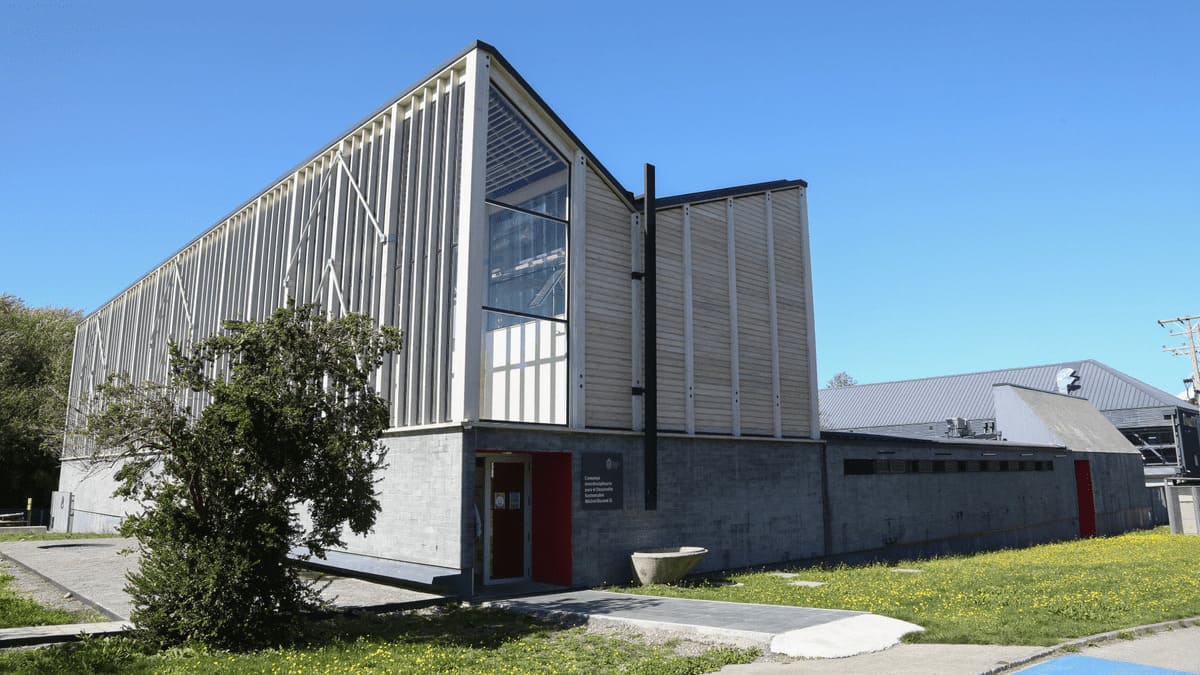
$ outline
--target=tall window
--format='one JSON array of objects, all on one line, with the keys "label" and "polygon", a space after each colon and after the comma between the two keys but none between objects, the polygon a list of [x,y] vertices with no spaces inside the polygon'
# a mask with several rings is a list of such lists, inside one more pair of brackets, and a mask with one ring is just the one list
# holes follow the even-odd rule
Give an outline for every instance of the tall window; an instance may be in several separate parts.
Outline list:
[{"label": "tall window", "polygon": [[485,301],[482,369],[481,416],[486,419],[565,424],[567,405],[567,279],[569,164],[494,87],[489,93],[485,199],[488,225],[487,293]]}]

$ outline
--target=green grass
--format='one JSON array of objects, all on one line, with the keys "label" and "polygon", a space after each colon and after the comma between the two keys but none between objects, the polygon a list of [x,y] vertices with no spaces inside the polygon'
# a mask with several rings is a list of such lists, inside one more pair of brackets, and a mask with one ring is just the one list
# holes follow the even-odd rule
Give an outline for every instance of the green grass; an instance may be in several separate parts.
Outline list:
[{"label": "green grass", "polygon": [[633,638],[588,634],[581,628],[567,628],[496,610],[447,608],[432,611],[327,620],[316,625],[313,634],[298,646],[241,654],[186,648],[148,655],[127,639],[97,639],[42,649],[0,652],[0,671],[36,673],[150,673],[348,673],[371,672],[404,673],[656,673],[677,674],[713,672],[730,663],[746,663],[757,657],[758,651],[716,647],[698,655],[680,656],[671,645],[652,645]]},{"label": "green grass", "polygon": [[[1195,569],[1200,556],[1200,537],[1174,535],[1158,530],[967,556],[910,561],[897,564],[790,570],[800,575],[789,579],[767,572],[730,575],[727,580],[745,584],[741,587],[718,583],[615,589],[641,594],[867,611],[916,623],[927,631],[910,635],[907,639],[918,642],[1053,645],[1067,639],[1152,623],[1200,615],[1200,576]],[[796,580],[822,581],[827,585],[811,588],[789,585]],[[891,572],[892,567],[921,569],[919,574]]]},{"label": "green grass", "polygon": [[33,533],[25,532],[6,532],[0,528],[0,543],[6,542],[52,540],[75,539],[112,538],[121,536],[120,535],[111,533],[62,533],[40,532]]}]

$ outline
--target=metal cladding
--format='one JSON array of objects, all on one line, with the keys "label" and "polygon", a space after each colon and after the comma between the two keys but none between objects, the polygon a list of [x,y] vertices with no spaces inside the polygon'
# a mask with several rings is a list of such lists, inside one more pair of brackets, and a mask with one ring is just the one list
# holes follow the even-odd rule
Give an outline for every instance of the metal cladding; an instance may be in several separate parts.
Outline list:
[{"label": "metal cladding", "polygon": [[[262,320],[292,297],[299,303],[318,303],[334,316],[362,312],[405,331],[405,348],[376,374],[376,388],[390,400],[393,426],[433,423],[448,420],[449,334],[463,141],[464,65],[461,59],[394,102],[235,211],[81,322],[77,330],[70,395],[69,429],[79,428],[93,387],[118,372],[135,381],[166,381],[168,342],[186,346],[219,330],[226,319]],[[80,450],[83,441],[68,437],[68,453]]]},{"label": "metal cladding", "polygon": [[[88,449],[80,429],[96,386],[117,373],[135,381],[167,381],[169,343],[186,347],[221,330],[225,320],[262,320],[290,300],[318,304],[332,316],[361,312],[404,332],[404,345],[374,376],[375,387],[389,402],[391,429],[480,421],[641,430],[644,365],[642,280],[635,275],[643,268],[640,216],[633,198],[492,47],[478,42],[249,200],[82,321],[76,332],[66,447],[68,457]],[[816,438],[811,281],[807,242],[807,206],[804,181],[776,181],[670,197],[653,211],[662,226],[655,264],[663,269],[653,310],[661,323],[655,349],[659,427],[687,433]],[[183,403],[199,411],[204,397],[187,392]]]},{"label": "metal cladding", "polygon": [[1100,411],[1130,410],[1144,408],[1178,407],[1194,411],[1194,406],[1097,361],[1085,360],[1039,366],[835,388],[823,389],[819,392],[822,426],[828,429],[858,429],[932,422],[941,425],[946,419],[957,417],[972,420],[995,418],[991,388],[995,384],[1011,384],[1047,391],[1057,391],[1060,372],[1066,368],[1074,369],[1079,389],[1072,391],[1072,395],[1087,399]]}]

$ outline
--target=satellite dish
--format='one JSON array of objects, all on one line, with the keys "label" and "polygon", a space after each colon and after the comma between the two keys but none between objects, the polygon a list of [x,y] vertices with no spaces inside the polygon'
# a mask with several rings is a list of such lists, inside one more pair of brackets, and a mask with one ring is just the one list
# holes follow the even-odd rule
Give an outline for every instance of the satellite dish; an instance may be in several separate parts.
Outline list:
[{"label": "satellite dish", "polygon": [[1056,378],[1056,389],[1058,393],[1066,395],[1073,391],[1077,391],[1080,387],[1077,383],[1080,378],[1076,373],[1075,369],[1069,367],[1065,367],[1058,371]]}]

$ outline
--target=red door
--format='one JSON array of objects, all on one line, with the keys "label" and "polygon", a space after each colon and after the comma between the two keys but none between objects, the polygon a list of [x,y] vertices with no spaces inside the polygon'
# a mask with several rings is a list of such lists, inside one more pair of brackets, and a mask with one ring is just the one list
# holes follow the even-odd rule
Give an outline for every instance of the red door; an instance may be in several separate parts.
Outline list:
[{"label": "red door", "polygon": [[492,463],[491,492],[488,496],[491,513],[491,579],[519,578],[525,576],[525,513],[528,497],[525,493],[525,463],[496,461]]},{"label": "red door", "polygon": [[566,586],[571,585],[572,573],[571,511],[572,505],[572,482],[571,455],[567,453],[534,453],[532,457],[532,489],[536,502],[536,507],[532,513],[532,580]]},{"label": "red door", "polygon": [[1096,537],[1096,521],[1093,490],[1089,460],[1075,460],[1075,473],[1077,492],[1079,518],[1080,538]]}]

